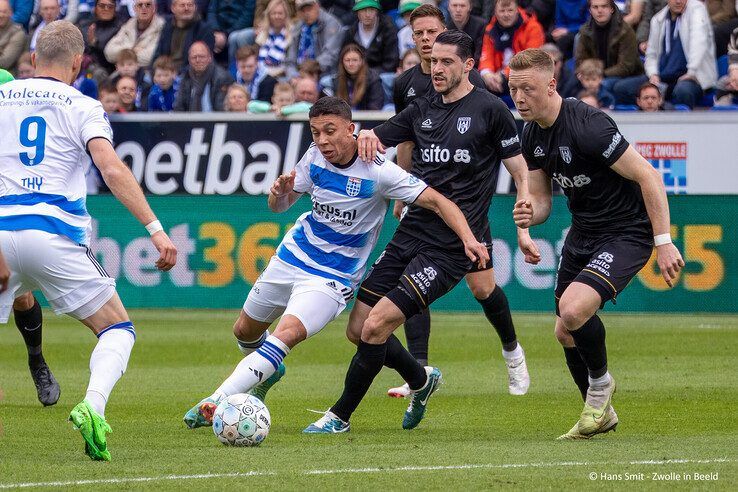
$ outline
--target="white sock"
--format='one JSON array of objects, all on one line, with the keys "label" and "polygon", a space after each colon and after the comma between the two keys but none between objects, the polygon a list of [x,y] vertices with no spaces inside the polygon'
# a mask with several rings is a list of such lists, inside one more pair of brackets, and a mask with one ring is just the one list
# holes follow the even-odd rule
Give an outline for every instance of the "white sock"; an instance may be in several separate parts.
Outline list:
[{"label": "white sock", "polygon": [[282,341],[275,337],[270,335],[266,339],[260,348],[247,356],[240,362],[232,373],[210,397],[216,400],[235,394],[245,393],[271,376],[277,369],[290,350]]},{"label": "white sock", "polygon": [[260,348],[263,343],[270,334],[269,330],[266,330],[260,337],[253,341],[245,341],[237,338],[237,344],[239,349],[246,357],[259,348]]},{"label": "white sock", "polygon": [[513,351],[507,351],[503,349],[502,352],[504,359],[509,360],[516,359],[522,357],[523,357],[524,353],[522,348],[520,344],[518,343],[516,347]]},{"label": "white sock", "polygon": [[90,357],[90,379],[85,398],[96,412],[104,417],[106,404],[113,388],[125,371],[135,339],[135,331],[132,322],[117,323],[102,331],[98,336],[98,342]]},{"label": "white sock", "polygon": [[610,375],[608,370],[602,377],[596,378],[589,377],[589,383],[590,387],[601,387],[606,386],[610,383],[611,379]]}]

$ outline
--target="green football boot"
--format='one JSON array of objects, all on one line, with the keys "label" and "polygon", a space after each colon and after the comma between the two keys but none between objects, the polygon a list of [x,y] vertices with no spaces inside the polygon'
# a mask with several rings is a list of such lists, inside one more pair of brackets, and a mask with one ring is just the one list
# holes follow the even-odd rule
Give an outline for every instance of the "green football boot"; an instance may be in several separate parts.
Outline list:
[{"label": "green football boot", "polygon": [[273,386],[283,377],[286,371],[286,366],[282,363],[280,363],[277,370],[266,380],[260,383],[251,389],[251,390],[247,393],[256,397],[264,403],[268,390]]},{"label": "green football boot", "polygon": [[588,435],[582,434],[579,430],[579,422],[575,423],[571,430],[557,438],[557,440],[586,440],[598,434],[603,434],[611,431],[615,431],[619,421],[617,415],[612,406],[610,406],[606,415],[605,421],[600,429],[593,434]]},{"label": "green football boot", "polygon": [[602,430],[609,421],[608,416],[608,412],[611,407],[612,397],[616,389],[616,385],[614,380],[611,376],[609,384],[601,387],[592,387],[591,385],[587,391],[584,408],[580,416],[578,423],[578,430],[581,434],[589,436],[602,432]]},{"label": "green football boot", "polygon": [[73,423],[74,428],[80,432],[85,442],[85,452],[91,459],[95,460],[110,461],[111,455],[107,448],[106,433],[113,433],[111,428],[104,418],[93,409],[87,400],[84,400],[76,405],[71,412],[68,420]]},{"label": "green football boot", "polygon": [[436,390],[442,382],[442,375],[439,369],[432,367],[426,367],[427,379],[425,386],[417,391],[411,392],[410,397],[410,403],[405,413],[402,426],[405,430],[414,429],[418,425],[425,415],[427,403],[430,397]]},{"label": "green football boot", "polygon": [[202,400],[185,413],[183,420],[186,425],[191,429],[208,426],[212,426],[212,421],[215,410],[220,402],[209,397]]}]

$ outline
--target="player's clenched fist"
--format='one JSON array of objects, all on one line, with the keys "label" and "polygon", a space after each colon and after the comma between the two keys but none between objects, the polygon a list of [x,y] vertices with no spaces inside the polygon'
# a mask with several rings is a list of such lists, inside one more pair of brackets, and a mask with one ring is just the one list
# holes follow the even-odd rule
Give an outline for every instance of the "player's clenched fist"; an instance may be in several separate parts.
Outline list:
[{"label": "player's clenched fist", "polygon": [[157,250],[161,254],[155,264],[158,269],[164,271],[168,271],[175,266],[176,262],[177,252],[176,248],[168,236],[164,231],[158,231],[151,236],[151,240]]},{"label": "player's clenched fist", "polygon": [[373,161],[376,157],[378,152],[381,153],[385,153],[385,148],[373,130],[360,130],[357,140],[358,144],[358,154],[361,159],[367,162]]},{"label": "player's clenched fist", "polygon": [[656,247],[657,255],[657,262],[663,277],[670,288],[673,287],[673,281],[677,279],[678,274],[685,264],[679,251],[673,243],[668,243]]},{"label": "player's clenched fist", "polygon": [[533,208],[531,202],[527,200],[520,200],[515,203],[513,211],[513,215],[514,221],[517,226],[521,228],[528,228],[531,224],[533,216]]},{"label": "player's clenched fist", "polygon": [[288,174],[280,175],[275,181],[270,189],[270,193],[276,197],[280,197],[288,194],[293,191],[296,172],[294,169]]}]

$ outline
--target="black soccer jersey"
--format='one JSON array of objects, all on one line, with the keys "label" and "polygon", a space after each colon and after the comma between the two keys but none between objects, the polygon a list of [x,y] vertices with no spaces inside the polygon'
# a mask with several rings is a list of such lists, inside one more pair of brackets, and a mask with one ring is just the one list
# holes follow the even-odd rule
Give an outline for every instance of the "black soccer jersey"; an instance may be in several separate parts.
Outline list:
[{"label": "black soccer jersey", "polygon": [[611,118],[603,112],[575,99],[564,99],[560,112],[552,127],[544,128],[533,122],[525,124],[522,135],[523,153],[527,161],[529,170],[542,170],[560,185],[568,199],[568,205],[572,215],[572,226],[582,233],[600,235],[630,233],[643,234],[652,231],[640,188],[636,182],[626,179],[610,168],[623,154],[629,145]]},{"label": "black soccer jersey", "polygon": [[[421,65],[419,64],[404,72],[395,79],[393,89],[393,99],[396,113],[400,113],[403,110],[414,100],[420,97],[427,96],[432,96],[435,92],[430,75],[422,72]],[[469,75],[470,82],[477,87],[487,90],[485,84],[480,74],[476,69],[472,69]]]},{"label": "black soccer jersey", "polygon": [[[417,158],[413,162],[413,173],[459,206],[478,240],[483,241],[489,234],[488,212],[501,160],[520,154],[519,138],[514,118],[505,104],[498,98],[485,90],[476,88],[456,102],[445,104],[439,94],[416,99],[402,112],[373,130],[384,145],[391,146],[407,141],[414,141]],[[434,212],[418,207],[410,207],[397,230],[406,230],[430,243],[444,248],[457,250],[462,245],[455,233]]]}]

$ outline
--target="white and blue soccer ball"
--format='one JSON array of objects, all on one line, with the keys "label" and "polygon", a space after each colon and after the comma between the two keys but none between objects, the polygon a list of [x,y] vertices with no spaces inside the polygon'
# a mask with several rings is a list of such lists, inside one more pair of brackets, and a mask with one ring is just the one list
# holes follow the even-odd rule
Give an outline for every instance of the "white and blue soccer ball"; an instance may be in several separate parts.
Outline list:
[{"label": "white and blue soccer ball", "polygon": [[238,446],[258,446],[268,435],[271,424],[271,420],[269,411],[262,401],[254,396],[246,394],[236,394],[228,397],[219,403],[213,415],[212,428],[219,441],[225,445]]}]

